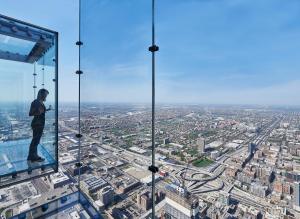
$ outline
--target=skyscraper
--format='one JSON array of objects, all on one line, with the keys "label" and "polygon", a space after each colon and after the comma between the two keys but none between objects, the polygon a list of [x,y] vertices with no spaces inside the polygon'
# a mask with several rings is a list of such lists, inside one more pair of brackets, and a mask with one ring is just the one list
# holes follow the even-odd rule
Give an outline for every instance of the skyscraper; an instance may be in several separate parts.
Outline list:
[{"label": "skyscraper", "polygon": [[99,191],[99,198],[102,202],[104,205],[105,206],[106,206],[112,203],[114,199],[114,195],[115,195],[113,188],[111,186],[107,186],[103,188]]},{"label": "skyscraper", "polygon": [[197,141],[196,145],[197,143],[198,152],[200,153],[204,153],[205,151],[205,139],[203,138],[198,138]]},{"label": "skyscraper", "polygon": [[166,194],[166,203],[164,208],[165,214],[165,218],[169,219],[173,218],[188,219],[198,219],[200,218],[199,211],[199,203],[198,198],[194,196],[189,194],[185,195],[184,196],[175,191],[167,191]]},{"label": "skyscraper", "polygon": [[294,182],[294,209],[298,210],[299,212],[300,208],[300,182]]}]

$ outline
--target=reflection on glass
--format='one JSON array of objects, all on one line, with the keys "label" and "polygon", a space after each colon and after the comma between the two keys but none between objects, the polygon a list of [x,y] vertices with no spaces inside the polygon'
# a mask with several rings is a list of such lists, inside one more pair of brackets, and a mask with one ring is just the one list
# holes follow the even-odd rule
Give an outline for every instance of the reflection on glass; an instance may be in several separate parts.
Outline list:
[{"label": "reflection on glass", "polygon": [[15,177],[17,173],[26,171],[30,172],[34,169],[48,166],[55,167],[57,164],[56,151],[56,110],[57,106],[56,101],[56,73],[55,52],[57,49],[57,33],[49,31],[0,16],[0,70],[1,74],[0,89],[0,177],[12,175]]}]

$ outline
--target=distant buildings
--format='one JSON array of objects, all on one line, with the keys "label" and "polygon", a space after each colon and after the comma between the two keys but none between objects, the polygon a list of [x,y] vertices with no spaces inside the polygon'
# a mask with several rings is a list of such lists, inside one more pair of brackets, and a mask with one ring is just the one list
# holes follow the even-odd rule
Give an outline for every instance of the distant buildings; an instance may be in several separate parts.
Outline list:
[{"label": "distant buildings", "polygon": [[213,219],[224,218],[222,217],[223,213],[223,212],[220,211],[223,209],[219,209],[215,206],[210,206],[212,207],[209,207],[206,213],[207,217],[211,219]]},{"label": "distant buildings", "polygon": [[200,219],[199,208],[199,201],[197,197],[190,195],[183,196],[177,192],[168,190],[166,193],[166,203],[164,207],[165,214],[165,218],[176,218],[189,219],[191,218],[196,219]]},{"label": "distant buildings", "polygon": [[[151,208],[152,200],[152,196],[150,191],[143,191],[137,195],[137,205],[141,208],[146,211],[150,209]],[[166,194],[161,191],[157,191],[155,195],[155,203],[159,203],[163,198],[164,200],[165,195]]]},{"label": "distant buildings", "polygon": [[286,182],[283,180],[276,180],[273,185],[274,191],[280,194],[285,194],[290,195],[291,193],[291,187],[290,183]]},{"label": "distant buildings", "polygon": [[299,182],[295,182],[294,185],[294,208],[299,211],[300,209],[300,184]]},{"label": "distant buildings", "polygon": [[225,171],[225,175],[228,177],[235,177],[238,170],[236,167],[232,166],[228,167],[227,167]]},{"label": "distant buildings", "polygon": [[139,207],[146,211],[151,208],[151,201],[152,203],[151,193],[148,191],[144,192],[141,192],[143,193],[137,195],[137,203]]},{"label": "distant buildings", "polygon": [[115,193],[114,192],[113,188],[110,186],[106,186],[102,188],[98,193],[98,199],[102,202],[104,206],[110,205],[114,200]]},{"label": "distant buildings", "polygon": [[300,182],[300,173],[298,172],[289,172],[291,171],[287,172],[286,173],[285,175],[288,180]]},{"label": "distant buildings", "polygon": [[250,190],[251,193],[259,197],[263,197],[262,198],[266,197],[266,194],[267,196],[269,190],[268,186],[265,186],[258,183],[251,183]]},{"label": "distant buildings", "polygon": [[81,182],[81,186],[82,190],[83,191],[87,194],[91,194],[96,192],[102,188],[103,188],[109,184],[104,180],[95,176],[89,176]]},{"label": "distant buildings", "polygon": [[[140,180],[140,182],[146,185],[152,185],[152,174],[150,174]],[[160,175],[157,175],[156,173],[154,180],[155,178],[155,182],[159,181],[161,179]]]},{"label": "distant buildings", "polygon": [[260,211],[254,207],[252,206],[249,207],[242,204],[240,204],[239,203],[238,208],[239,215],[243,215],[243,218],[255,219],[259,219],[263,218],[263,217]]},{"label": "distant buildings", "polygon": [[198,137],[197,141],[196,145],[197,143],[198,152],[201,154],[205,152],[205,139],[203,138],[199,138]]},{"label": "distant buildings", "polygon": [[50,176],[50,180],[52,184],[52,188],[54,189],[60,187],[61,187],[70,183],[70,180],[68,176],[66,175],[61,171],[58,172],[51,175]]},{"label": "distant buildings", "polygon": [[128,180],[121,182],[120,181],[117,185],[117,192],[120,194],[126,193],[131,190],[135,188],[139,185],[141,184],[137,181],[132,179],[128,179]]},{"label": "distant buildings", "polygon": [[237,178],[240,182],[244,183],[251,184],[252,181],[254,177],[252,175],[248,174],[247,174],[244,172],[238,172],[237,174]]},{"label": "distant buildings", "polygon": [[75,164],[73,165],[68,168],[68,172],[73,176],[77,176],[79,173],[80,170],[80,174],[84,174],[85,173],[89,170],[90,170],[90,169],[89,165],[85,165],[84,163],[81,167],[77,167]]},{"label": "distant buildings", "polygon": [[212,151],[210,155],[211,159],[215,160],[216,159],[219,157],[220,153],[219,151],[215,150],[216,151]]}]

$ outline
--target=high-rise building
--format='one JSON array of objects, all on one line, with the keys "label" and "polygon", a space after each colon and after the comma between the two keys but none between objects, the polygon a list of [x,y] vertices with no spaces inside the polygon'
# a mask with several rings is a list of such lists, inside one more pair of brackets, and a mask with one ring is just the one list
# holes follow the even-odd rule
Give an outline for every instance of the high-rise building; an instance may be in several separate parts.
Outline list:
[{"label": "high-rise building", "polygon": [[197,197],[190,194],[182,195],[175,191],[166,190],[166,199],[165,197],[166,202],[165,207],[164,205],[165,217],[167,219],[179,218],[182,219],[200,219],[199,206],[199,201]]},{"label": "high-rise building", "polygon": [[203,138],[198,138],[197,140],[197,144],[198,152],[200,153],[204,153],[205,151],[205,139]]},{"label": "high-rise building", "polygon": [[107,186],[103,188],[99,191],[98,196],[101,201],[102,202],[104,206],[106,206],[110,204],[114,201],[114,196],[115,194],[113,188],[111,186]]},{"label": "high-rise building", "polygon": [[141,195],[140,200],[140,205],[142,209],[146,210],[150,209],[151,203],[151,199],[152,201],[151,197],[151,193],[150,192],[146,192],[148,193],[143,193],[145,194]]},{"label": "high-rise building", "polygon": [[[152,196],[150,191],[143,191],[137,195],[137,202],[138,206],[144,210],[149,210],[151,207],[152,200]],[[157,191],[155,194],[155,203],[159,203],[165,196],[165,195],[166,194],[161,191]]]},{"label": "high-rise building", "polygon": [[300,182],[294,182],[294,208],[299,211],[300,209]]},{"label": "high-rise building", "polygon": [[144,191],[138,194],[137,195],[137,205],[144,210],[148,210],[150,208],[151,198],[151,193],[148,191]]}]

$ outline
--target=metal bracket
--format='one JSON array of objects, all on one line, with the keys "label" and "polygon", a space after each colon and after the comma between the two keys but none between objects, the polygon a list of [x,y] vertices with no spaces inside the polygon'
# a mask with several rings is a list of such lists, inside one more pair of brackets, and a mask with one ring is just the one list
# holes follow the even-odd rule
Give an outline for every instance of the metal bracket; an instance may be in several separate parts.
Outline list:
[{"label": "metal bracket", "polygon": [[48,210],[49,206],[47,203],[43,205],[42,206],[41,208],[43,212],[46,212]]},{"label": "metal bracket", "polygon": [[77,138],[81,138],[83,136],[81,134],[77,134],[75,135]]},{"label": "metal bracket", "polygon": [[82,167],[82,163],[78,162],[74,165],[77,167]]},{"label": "metal bracket", "polygon": [[78,41],[77,40],[76,45],[80,46],[84,44],[82,43],[84,42]]},{"label": "metal bracket", "polygon": [[149,51],[152,52],[154,52],[159,51],[159,47],[156,45],[151,45],[153,46],[149,47]]},{"label": "metal bracket", "polygon": [[152,165],[148,167],[149,168],[147,169],[153,173],[157,173],[159,170],[159,168],[155,166]]}]

